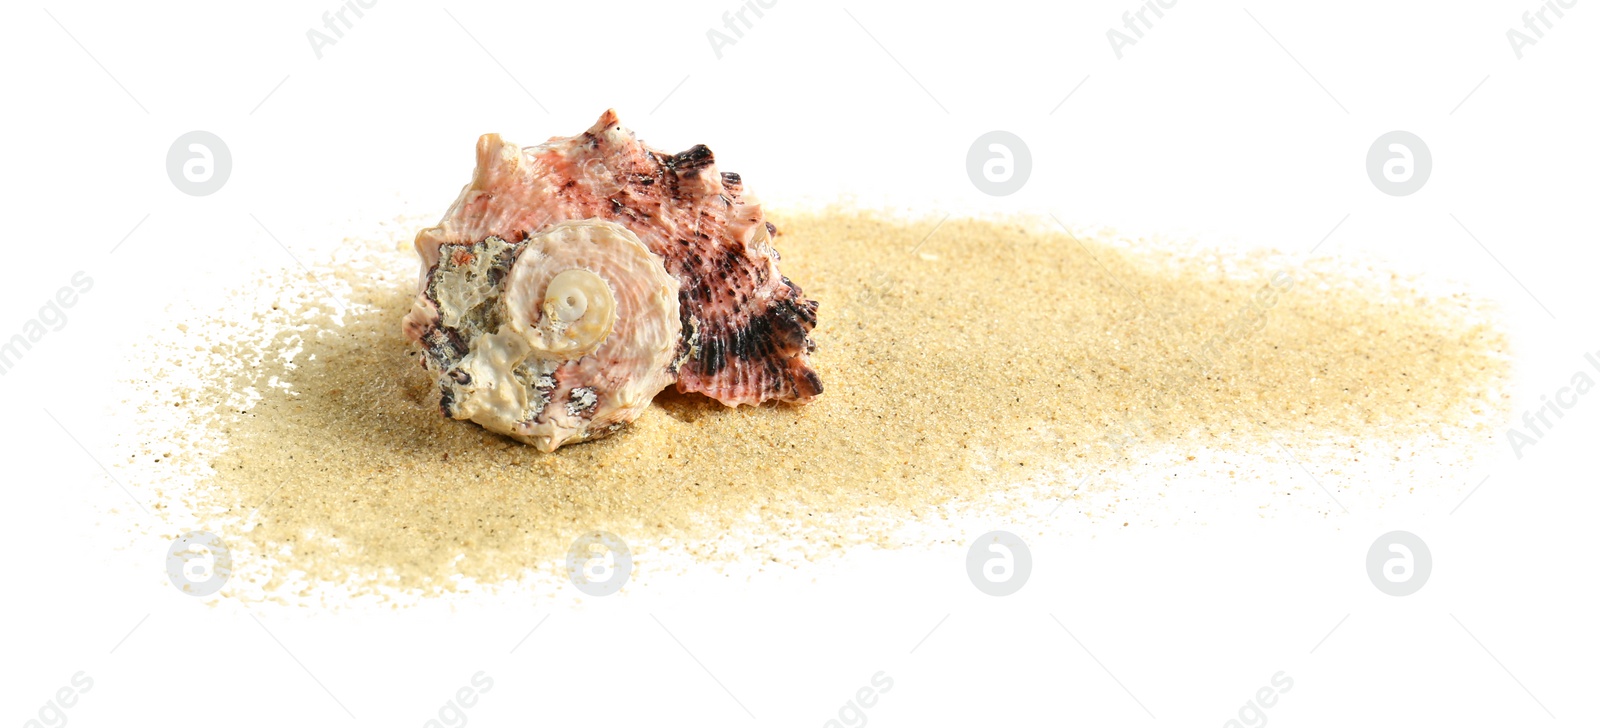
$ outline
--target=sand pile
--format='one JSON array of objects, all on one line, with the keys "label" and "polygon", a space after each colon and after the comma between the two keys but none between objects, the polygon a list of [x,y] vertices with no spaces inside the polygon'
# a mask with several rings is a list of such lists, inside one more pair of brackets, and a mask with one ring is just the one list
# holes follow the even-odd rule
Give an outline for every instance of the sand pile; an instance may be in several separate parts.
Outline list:
[{"label": "sand pile", "polygon": [[292,599],[319,582],[353,593],[397,589],[414,595],[523,580],[560,562],[575,535],[594,528],[614,532],[640,548],[666,548],[705,558],[804,559],[865,542],[893,545],[898,527],[1031,480],[1066,496],[1077,475],[1107,470],[1144,449],[1194,446],[1233,448],[1345,438],[1406,438],[1498,417],[1507,369],[1505,339],[1470,298],[1426,296],[1400,279],[1339,261],[1184,255],[1067,233],[1048,220],[903,220],[839,210],[774,216],[785,273],[822,304],[813,360],[827,391],[812,405],[727,409],[707,399],[665,392],[637,423],[610,438],[545,453],[438,414],[436,394],[399,327],[415,284],[415,256],[394,239],[350,243],[335,268],[277,273],[253,288],[253,315],[174,322],[186,332],[138,382],[139,405],[150,421],[180,417],[182,428],[146,425],[126,468],[130,482],[225,539],[234,552],[235,578],[225,591]]}]

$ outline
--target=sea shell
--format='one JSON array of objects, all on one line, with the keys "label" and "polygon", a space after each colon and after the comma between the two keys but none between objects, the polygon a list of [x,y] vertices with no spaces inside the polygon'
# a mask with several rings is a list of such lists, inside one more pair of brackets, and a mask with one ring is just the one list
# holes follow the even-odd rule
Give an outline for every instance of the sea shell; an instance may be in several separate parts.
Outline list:
[{"label": "sea shell", "polygon": [[668,274],[661,260],[626,228],[606,220],[565,221],[515,242],[494,235],[472,244],[446,244],[424,280],[422,300],[437,313],[437,321],[422,332],[425,365],[439,377],[442,410],[451,417],[469,420],[549,452],[564,444],[604,436],[636,418],[658,392],[675,379],[674,358],[682,342],[677,280]]},{"label": "sea shell", "polygon": [[[593,127],[578,136],[553,138],[540,146],[521,148],[492,134],[479,137],[475,174],[438,226],[421,231],[414,242],[422,263],[422,289],[425,294],[429,273],[449,246],[476,244],[491,236],[517,241],[567,220],[604,219],[624,226],[663,261],[666,271],[677,280],[681,330],[675,358],[678,390],[701,393],[730,406],[777,400],[804,404],[823,392],[822,382],[807,360],[815,345],[808,334],[816,322],[817,302],[805,299],[799,287],[781,274],[772,240],[777,230],[765,220],[760,204],[745,192],[738,174],[717,172],[711,151],[702,144],[678,155],[661,152],[644,145],[607,110]],[[403,326],[412,340],[423,340],[444,315],[421,293]]]}]

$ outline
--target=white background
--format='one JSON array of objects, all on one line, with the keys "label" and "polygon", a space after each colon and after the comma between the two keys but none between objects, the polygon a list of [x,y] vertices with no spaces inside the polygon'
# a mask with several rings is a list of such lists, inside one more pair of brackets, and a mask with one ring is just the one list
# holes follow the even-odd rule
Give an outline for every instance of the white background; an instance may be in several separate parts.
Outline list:
[{"label": "white background", "polygon": [[[1583,400],[1520,461],[1503,439],[1455,464],[1397,462],[1388,479],[1356,481],[1307,454],[1306,467],[1339,492],[1348,512],[1273,500],[1277,483],[1313,488],[1293,463],[1269,453],[1222,453],[1259,476],[1226,489],[1174,464],[1107,518],[1042,507],[1025,522],[966,523],[935,548],[857,552],[839,561],[733,579],[709,573],[641,579],[620,595],[574,602],[570,588],[547,599],[319,613],[192,600],[167,585],[158,538],[118,551],[141,516],[99,465],[121,424],[99,414],[128,342],[160,320],[164,306],[247,285],[253,267],[281,267],[405,215],[439,215],[468,178],[473,140],[491,130],[525,144],[584,130],[608,106],[653,146],[674,150],[702,142],[774,205],[853,199],[928,212],[1051,212],[1072,224],[1230,240],[1241,245],[1374,258],[1501,302],[1517,351],[1516,415],[1567,382],[1600,343],[1594,307],[1597,29],[1593,6],[1577,3],[1517,59],[1506,37],[1530,3],[1178,3],[1118,60],[1105,35],[1135,3],[778,3],[718,59],[705,35],[738,5],[725,2],[409,5],[383,0],[316,58],[306,36],[333,2],[8,5],[0,29],[7,279],[0,291],[0,337],[9,338],[79,269],[96,285],[3,379],[5,492],[0,531],[8,558],[0,644],[0,721],[22,725],[80,670],[95,682],[65,714],[72,725],[422,725],[481,669],[495,683],[465,715],[473,725],[823,725],[881,670],[894,684],[865,715],[871,725],[1224,725],[1280,670],[1295,682],[1265,716],[1276,725],[1594,725],[1596,441],[1600,403]],[[966,538],[994,527],[1023,533],[1035,557],[1031,581],[1014,597],[985,597],[966,580]],[[964,157],[977,135],[998,128],[1018,134],[1032,150],[1033,176],[1017,195],[990,199],[968,181]],[[1380,594],[1363,571],[1367,546],[1394,528],[1420,534],[1434,554],[1431,581],[1409,598]],[[1433,152],[1432,178],[1408,198],[1380,194],[1363,169],[1369,144],[1392,128],[1417,133]],[[165,173],[169,144],[194,128],[217,133],[232,151],[233,175],[218,194],[190,198]]]}]

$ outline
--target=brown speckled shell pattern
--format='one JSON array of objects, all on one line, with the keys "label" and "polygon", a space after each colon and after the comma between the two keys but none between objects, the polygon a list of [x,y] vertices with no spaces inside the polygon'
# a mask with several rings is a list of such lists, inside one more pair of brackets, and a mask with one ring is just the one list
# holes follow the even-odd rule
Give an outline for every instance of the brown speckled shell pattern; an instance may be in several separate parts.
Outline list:
[{"label": "brown speckled shell pattern", "polygon": [[[668,272],[679,280],[683,338],[678,359],[677,386],[680,391],[702,393],[730,406],[774,400],[802,403],[817,397],[824,387],[807,359],[815,345],[808,333],[816,323],[817,305],[777,269],[779,257],[771,242],[776,229],[765,220],[760,204],[745,194],[738,174],[717,172],[711,151],[701,144],[676,155],[649,148],[619,124],[615,113],[608,110],[590,130],[573,137],[558,137],[536,147],[519,148],[492,134],[479,138],[475,176],[439,225],[419,233],[415,244],[423,262],[423,283],[437,259],[440,244],[472,243],[492,235],[516,241],[564,220],[599,218],[624,225],[662,259]],[[431,305],[421,300],[405,324],[414,339],[433,324]]]}]

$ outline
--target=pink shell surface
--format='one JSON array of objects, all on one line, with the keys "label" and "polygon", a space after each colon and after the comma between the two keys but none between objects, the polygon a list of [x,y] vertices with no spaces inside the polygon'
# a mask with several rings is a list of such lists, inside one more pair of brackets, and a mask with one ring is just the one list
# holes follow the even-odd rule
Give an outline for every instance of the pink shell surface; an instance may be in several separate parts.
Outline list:
[{"label": "pink shell surface", "polygon": [[[816,346],[808,334],[816,322],[817,302],[803,298],[801,288],[781,274],[772,240],[775,229],[765,220],[760,204],[745,194],[738,174],[717,172],[711,151],[702,144],[675,155],[651,149],[619,124],[615,112],[607,110],[593,127],[578,136],[553,138],[540,146],[521,148],[492,134],[479,137],[475,175],[437,227],[422,231],[416,238],[424,285],[442,244],[470,244],[491,235],[515,241],[565,220],[599,218],[626,226],[663,260],[668,273],[679,279],[683,337],[676,380],[679,391],[701,393],[730,406],[776,400],[804,404],[822,393],[822,381],[808,363],[808,354]],[[421,295],[405,322],[406,334],[417,341],[438,319],[431,304]]]}]

